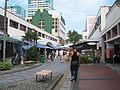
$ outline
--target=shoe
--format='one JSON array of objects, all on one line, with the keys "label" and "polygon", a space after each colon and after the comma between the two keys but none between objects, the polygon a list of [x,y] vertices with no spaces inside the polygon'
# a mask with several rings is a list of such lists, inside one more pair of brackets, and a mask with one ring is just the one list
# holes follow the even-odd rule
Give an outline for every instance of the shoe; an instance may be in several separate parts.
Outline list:
[{"label": "shoe", "polygon": [[72,82],[74,79],[71,79]]},{"label": "shoe", "polygon": [[71,79],[72,82],[74,80],[74,76],[72,76]]}]

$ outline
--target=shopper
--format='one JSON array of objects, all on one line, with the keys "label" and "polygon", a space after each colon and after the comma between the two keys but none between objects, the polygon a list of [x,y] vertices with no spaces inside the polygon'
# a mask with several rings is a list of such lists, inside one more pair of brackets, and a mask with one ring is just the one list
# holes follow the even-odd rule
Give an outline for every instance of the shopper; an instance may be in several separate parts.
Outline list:
[{"label": "shopper", "polygon": [[79,54],[76,49],[74,49],[73,54],[71,58],[70,71],[71,69],[71,81],[75,80],[76,81],[77,80],[77,76],[79,65]]}]

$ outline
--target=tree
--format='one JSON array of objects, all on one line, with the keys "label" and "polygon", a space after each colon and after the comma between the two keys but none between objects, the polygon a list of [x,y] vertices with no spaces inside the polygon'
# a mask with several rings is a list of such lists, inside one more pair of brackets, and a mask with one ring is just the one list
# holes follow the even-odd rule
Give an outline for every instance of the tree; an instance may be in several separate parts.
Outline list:
[{"label": "tree", "polygon": [[[40,57],[40,52],[38,51],[37,44],[37,40],[41,38],[37,38],[39,37],[37,33],[38,32],[33,31],[35,32],[31,31],[27,31],[25,34],[25,36],[23,36],[23,40],[29,41],[31,43],[34,41],[35,42],[33,47],[32,47],[28,49],[27,50],[26,57],[25,55],[26,60],[38,61]],[[36,43],[36,47],[35,45]]]},{"label": "tree", "polygon": [[27,48],[26,60],[37,61],[40,59],[40,52],[39,52],[37,47],[35,46],[32,47],[28,49]]},{"label": "tree", "polygon": [[32,31],[27,31],[25,34],[25,36],[23,36],[23,40],[27,41],[32,42],[33,38],[32,37]]},{"label": "tree", "polygon": [[37,33],[38,32],[27,31],[25,34],[25,36],[23,36],[23,40],[25,40],[31,42],[33,41],[36,42],[36,46],[37,44],[37,40],[41,38],[37,38],[39,37]]},{"label": "tree", "polygon": [[37,40],[40,39],[37,33],[38,32],[32,32],[32,36],[34,43],[35,41],[37,46]]},{"label": "tree", "polygon": [[72,33],[72,31],[70,31],[67,33],[68,37],[67,41],[69,41],[71,43],[76,44],[81,38],[82,40],[82,35],[77,33],[74,29]]}]

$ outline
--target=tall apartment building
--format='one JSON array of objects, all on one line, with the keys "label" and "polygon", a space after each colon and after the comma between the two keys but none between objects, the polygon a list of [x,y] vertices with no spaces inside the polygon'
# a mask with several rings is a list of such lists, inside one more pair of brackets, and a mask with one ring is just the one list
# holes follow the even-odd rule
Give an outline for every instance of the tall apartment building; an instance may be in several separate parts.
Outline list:
[{"label": "tall apartment building", "polygon": [[7,8],[8,11],[19,17],[23,19],[25,19],[26,15],[26,10],[22,7],[16,4],[9,4]]},{"label": "tall apartment building", "polygon": [[53,0],[28,0],[28,17],[30,17],[34,15],[39,8],[47,9],[48,10],[52,10],[53,8]]}]

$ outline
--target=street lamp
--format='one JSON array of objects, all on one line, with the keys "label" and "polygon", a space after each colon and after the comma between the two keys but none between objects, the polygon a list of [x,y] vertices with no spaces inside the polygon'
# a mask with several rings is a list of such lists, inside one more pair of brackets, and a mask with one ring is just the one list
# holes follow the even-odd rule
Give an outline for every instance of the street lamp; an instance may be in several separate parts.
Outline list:
[{"label": "street lamp", "polygon": [[7,6],[7,1],[9,0],[5,0],[4,15],[4,33],[3,46],[3,61],[5,61],[6,48],[6,39],[5,41],[6,33],[7,33],[6,30],[6,20],[7,22],[6,18]]}]

